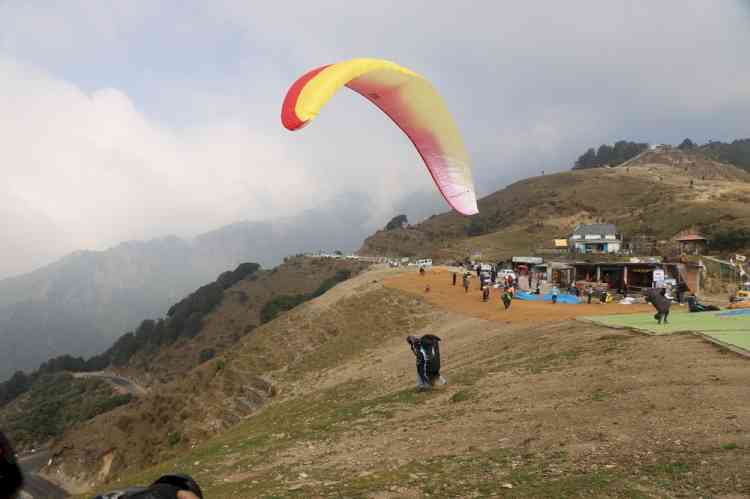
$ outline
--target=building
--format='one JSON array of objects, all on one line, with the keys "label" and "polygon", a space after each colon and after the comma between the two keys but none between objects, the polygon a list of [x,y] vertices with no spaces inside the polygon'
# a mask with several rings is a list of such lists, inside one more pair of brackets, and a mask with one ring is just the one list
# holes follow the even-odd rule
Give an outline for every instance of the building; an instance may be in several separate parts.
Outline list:
[{"label": "building", "polygon": [[579,224],[575,229],[569,238],[570,242],[569,247],[575,252],[587,254],[596,254],[619,253],[622,247],[622,238],[614,224]]},{"label": "building", "polygon": [[679,246],[679,251],[681,255],[699,255],[704,254],[707,246],[707,239],[699,234],[694,232],[690,233],[685,233],[678,235],[675,239]]},{"label": "building", "polygon": [[632,258],[628,261],[591,263],[592,262],[576,262],[572,264],[575,270],[573,279],[578,283],[580,287],[592,284],[598,287],[605,286],[610,289],[620,290],[626,287],[631,291],[640,291],[647,288],[658,287],[661,283],[675,284],[680,281],[685,282],[690,290],[697,293],[701,289],[700,276],[696,265],[670,262],[662,262],[660,258]]}]

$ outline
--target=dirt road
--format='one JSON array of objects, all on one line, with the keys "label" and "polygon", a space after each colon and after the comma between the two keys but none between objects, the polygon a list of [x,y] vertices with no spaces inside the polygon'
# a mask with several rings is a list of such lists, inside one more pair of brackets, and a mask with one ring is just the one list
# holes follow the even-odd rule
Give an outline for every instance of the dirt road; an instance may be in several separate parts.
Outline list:
[{"label": "dirt road", "polygon": [[40,449],[33,453],[28,453],[19,457],[18,461],[24,473],[25,484],[22,493],[22,498],[39,499],[61,499],[69,496],[66,491],[49,481],[36,474],[46,464],[50,457],[49,452],[45,449]]},{"label": "dirt road", "polygon": [[[549,302],[542,302],[514,300],[509,310],[505,311],[500,298],[501,290],[492,288],[489,302],[483,302],[477,278],[471,279],[469,292],[467,294],[461,285],[461,275],[458,276],[456,286],[452,286],[452,272],[442,267],[436,267],[421,277],[417,271],[407,271],[384,278],[385,286],[405,291],[422,297],[430,303],[445,310],[488,320],[513,323],[557,321],[584,316],[641,313],[654,310],[651,306],[642,304],[637,305],[603,304],[589,304],[572,305],[559,303],[554,305]],[[430,292],[424,291],[429,284]]]}]

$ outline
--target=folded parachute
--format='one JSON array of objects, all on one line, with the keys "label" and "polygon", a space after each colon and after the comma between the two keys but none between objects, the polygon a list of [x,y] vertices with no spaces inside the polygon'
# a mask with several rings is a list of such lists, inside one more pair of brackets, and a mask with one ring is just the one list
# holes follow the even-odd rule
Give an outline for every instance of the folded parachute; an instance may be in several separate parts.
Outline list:
[{"label": "folded parachute", "polygon": [[470,215],[478,213],[476,198],[468,156],[458,129],[443,100],[427,80],[415,72],[385,60],[359,58],[340,63],[320,67],[305,74],[290,87],[282,106],[282,123],[288,130],[297,130],[311,121],[330,98],[344,85],[371,101],[392,119],[406,134],[417,149],[437,186],[449,205],[461,214]]}]

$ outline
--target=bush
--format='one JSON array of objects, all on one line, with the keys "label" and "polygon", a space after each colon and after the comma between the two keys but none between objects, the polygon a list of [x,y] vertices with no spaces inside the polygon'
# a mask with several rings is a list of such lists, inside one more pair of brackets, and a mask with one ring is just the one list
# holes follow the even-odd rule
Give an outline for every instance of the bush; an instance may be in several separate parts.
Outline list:
[{"label": "bush", "polygon": [[472,219],[467,229],[467,236],[473,237],[481,235],[485,232],[485,228],[483,223],[478,219]]},{"label": "bush", "polygon": [[262,324],[269,322],[277,317],[284,312],[290,310],[307,301],[322,295],[338,283],[348,279],[351,275],[351,271],[347,269],[340,270],[332,277],[325,280],[316,290],[309,294],[287,295],[281,295],[274,298],[265,304],[260,313],[260,319]]},{"label": "bush", "polygon": [[172,447],[173,447],[180,443],[181,439],[182,441],[182,436],[180,432],[174,431],[175,432],[170,432],[167,436],[167,442],[171,448]]},{"label": "bush", "polygon": [[199,364],[201,364],[216,357],[215,356],[215,350],[211,348],[210,348],[202,350],[199,354],[199,360],[198,358]]},{"label": "bush", "polygon": [[386,231],[390,231],[392,230],[401,228],[408,223],[407,215],[401,214],[392,218],[387,224],[385,228]]},{"label": "bush", "polygon": [[750,230],[743,228],[735,228],[733,229],[729,229],[712,234],[710,245],[711,249],[718,251],[735,251],[741,249],[750,247]]}]

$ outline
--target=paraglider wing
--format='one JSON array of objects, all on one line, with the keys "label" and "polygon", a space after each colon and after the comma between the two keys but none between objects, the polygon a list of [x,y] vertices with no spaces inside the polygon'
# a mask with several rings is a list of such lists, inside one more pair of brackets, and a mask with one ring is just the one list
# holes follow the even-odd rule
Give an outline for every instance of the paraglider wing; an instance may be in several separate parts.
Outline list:
[{"label": "paraglider wing", "polygon": [[410,70],[388,61],[373,59],[354,59],[345,62],[320,67],[310,71],[301,77],[290,87],[282,105],[282,123],[288,130],[297,130],[310,122],[330,98],[343,86],[350,88],[375,104],[400,127],[416,147],[438,188],[450,206],[461,214],[470,215],[478,213],[476,197],[467,153],[457,127],[444,102],[432,85],[423,77]]}]

